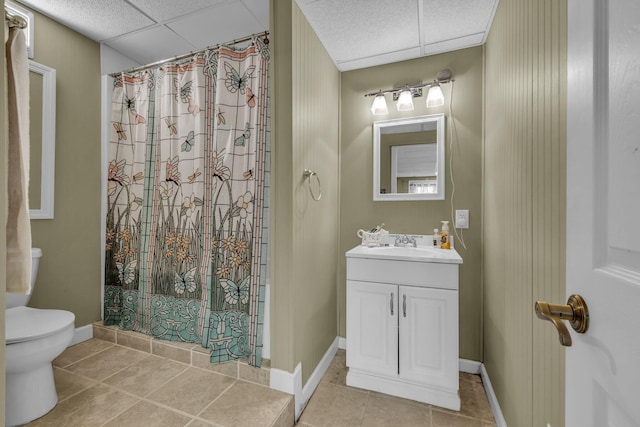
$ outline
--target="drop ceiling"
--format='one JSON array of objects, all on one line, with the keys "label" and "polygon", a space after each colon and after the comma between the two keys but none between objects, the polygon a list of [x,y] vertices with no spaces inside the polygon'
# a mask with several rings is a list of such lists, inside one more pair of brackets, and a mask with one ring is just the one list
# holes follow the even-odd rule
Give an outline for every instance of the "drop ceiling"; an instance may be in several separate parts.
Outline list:
[{"label": "drop ceiling", "polygon": [[[339,69],[343,71],[394,62],[482,44],[486,39],[498,0],[295,0]],[[267,30],[269,26],[269,0],[20,0],[21,3],[110,48],[139,64],[146,64]]]}]

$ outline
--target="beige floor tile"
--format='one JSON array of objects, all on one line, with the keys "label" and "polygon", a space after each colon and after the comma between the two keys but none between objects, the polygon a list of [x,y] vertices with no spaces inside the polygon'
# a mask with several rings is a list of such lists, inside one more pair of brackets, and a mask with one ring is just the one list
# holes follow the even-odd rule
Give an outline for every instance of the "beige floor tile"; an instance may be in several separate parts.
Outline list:
[{"label": "beige floor tile", "polygon": [[338,350],[338,351],[322,379],[322,381],[327,381],[333,384],[341,385],[346,387],[346,377],[348,370],[346,366],[346,354],[344,350]]},{"label": "beige floor tile", "polygon": [[131,393],[138,396],[145,396],[175,377],[188,368],[188,366],[172,360],[156,356],[151,356],[125,368],[103,381],[104,383]]},{"label": "beige floor tile", "polygon": [[292,395],[286,407],[283,409],[278,418],[272,425],[272,427],[290,427],[294,426],[295,420],[295,401]]},{"label": "beige floor tile", "polygon": [[67,367],[68,371],[100,381],[110,376],[129,365],[133,364],[151,356],[148,354],[120,346],[114,345],[101,352],[82,360]]},{"label": "beige floor tile", "polygon": [[443,412],[448,412],[453,414],[462,415],[469,417],[476,418],[488,421],[494,421],[493,414],[490,406],[483,386],[481,382],[461,380],[460,385],[459,392],[461,400],[461,407],[459,412],[442,409]]},{"label": "beige floor tile", "polygon": [[300,421],[314,426],[344,426],[348,427],[353,426],[360,426],[364,410],[368,396],[368,392],[357,390],[353,388],[339,386],[325,382],[321,382],[309,402],[301,416]]},{"label": "beige floor tile", "polygon": [[61,367],[65,367],[77,362],[89,356],[93,355],[114,346],[113,344],[102,340],[95,339],[91,339],[69,347],[59,356],[52,362],[53,366]]},{"label": "beige floor tile", "polygon": [[58,427],[63,426],[86,427],[101,426],[104,422],[112,417],[120,411],[124,411],[139,401],[138,399],[101,384],[97,384],[81,392],[58,404],[51,412],[27,425],[38,427],[43,426]]},{"label": "beige floor tile", "polygon": [[59,402],[75,394],[96,384],[94,381],[81,377],[61,369],[53,367],[54,380]]},{"label": "beige floor tile", "polygon": [[137,427],[142,426],[165,427],[173,427],[186,426],[191,420],[191,418],[144,401],[141,401],[130,408],[112,420],[103,425],[103,427]]},{"label": "beige floor tile", "polygon": [[433,409],[432,414],[433,427],[483,427],[483,421],[479,419],[474,418],[470,418],[465,416],[442,412],[437,410]]},{"label": "beige floor tile", "polygon": [[210,427],[214,425],[204,421],[196,419],[194,419],[186,426],[189,427]]},{"label": "beige floor tile", "polygon": [[281,412],[289,402],[292,397],[291,395],[262,386],[244,381],[237,381],[234,385],[201,413],[198,417],[229,427],[260,426],[269,427],[277,420]]},{"label": "beige floor tile", "polygon": [[[193,415],[197,415],[199,413],[231,385],[237,380],[226,376],[208,372],[197,368],[190,367],[168,383],[147,396],[148,399]],[[238,402],[238,406],[242,406],[242,402]]]},{"label": "beige floor tile", "polygon": [[468,381],[480,383],[482,382],[480,375],[461,372],[460,371],[459,377],[460,381]]},{"label": "beige floor tile", "polygon": [[377,393],[370,393],[364,413],[362,421],[363,426],[380,427],[391,426],[398,427],[403,426],[412,427],[417,426],[431,427],[431,406],[408,400],[385,395]]}]

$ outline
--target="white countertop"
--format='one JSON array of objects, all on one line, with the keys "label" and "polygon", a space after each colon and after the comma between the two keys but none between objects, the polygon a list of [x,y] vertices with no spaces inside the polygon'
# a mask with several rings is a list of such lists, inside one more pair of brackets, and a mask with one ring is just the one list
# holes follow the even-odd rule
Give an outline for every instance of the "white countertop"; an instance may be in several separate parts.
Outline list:
[{"label": "white countertop", "polygon": [[385,246],[381,247],[370,247],[359,245],[346,252],[347,257],[374,259],[399,260],[418,262],[438,263],[459,264],[463,263],[462,259],[455,249],[441,249],[430,246],[406,247]]}]

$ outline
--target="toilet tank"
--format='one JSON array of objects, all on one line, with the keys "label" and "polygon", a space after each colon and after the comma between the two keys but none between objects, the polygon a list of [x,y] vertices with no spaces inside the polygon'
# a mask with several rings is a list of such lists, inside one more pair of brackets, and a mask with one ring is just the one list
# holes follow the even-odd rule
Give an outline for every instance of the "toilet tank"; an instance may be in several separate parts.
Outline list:
[{"label": "toilet tank", "polygon": [[32,248],[31,251],[32,261],[31,288],[31,292],[27,295],[11,293],[6,293],[6,308],[10,308],[20,306],[26,306],[30,298],[34,288],[37,276],[39,261],[42,255],[42,250],[39,248]]}]

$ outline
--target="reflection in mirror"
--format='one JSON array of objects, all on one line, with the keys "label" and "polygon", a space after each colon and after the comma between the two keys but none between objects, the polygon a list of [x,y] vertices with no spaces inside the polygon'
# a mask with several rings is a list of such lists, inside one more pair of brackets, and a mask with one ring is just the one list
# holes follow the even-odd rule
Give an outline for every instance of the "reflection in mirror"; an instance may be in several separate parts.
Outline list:
[{"label": "reflection in mirror", "polygon": [[54,219],[54,189],[55,139],[56,70],[33,61],[29,60],[30,82],[30,176],[29,188],[30,219]]},{"label": "reflection in mirror", "polygon": [[444,114],[415,117],[411,118],[380,121],[374,123],[374,167],[373,197],[375,201],[406,200],[444,200]]}]

